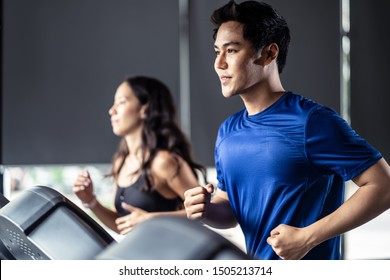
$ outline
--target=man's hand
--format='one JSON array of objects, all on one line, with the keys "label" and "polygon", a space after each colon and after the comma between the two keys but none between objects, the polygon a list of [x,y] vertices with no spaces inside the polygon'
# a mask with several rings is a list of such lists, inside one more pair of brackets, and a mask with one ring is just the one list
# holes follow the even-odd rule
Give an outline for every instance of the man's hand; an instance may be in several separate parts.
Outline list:
[{"label": "man's hand", "polygon": [[302,258],[313,248],[308,243],[309,238],[305,228],[298,228],[290,226],[283,224],[281,224],[271,231],[270,235],[267,239],[267,243],[271,246],[277,255],[281,258],[287,260],[297,260]]},{"label": "man's hand", "polygon": [[186,211],[188,219],[193,220],[199,220],[205,218],[207,213],[207,209],[210,203],[211,198],[211,194],[212,194],[214,190],[214,186],[212,184],[208,184],[204,186],[199,186],[186,191],[184,194],[185,199],[184,204]]}]

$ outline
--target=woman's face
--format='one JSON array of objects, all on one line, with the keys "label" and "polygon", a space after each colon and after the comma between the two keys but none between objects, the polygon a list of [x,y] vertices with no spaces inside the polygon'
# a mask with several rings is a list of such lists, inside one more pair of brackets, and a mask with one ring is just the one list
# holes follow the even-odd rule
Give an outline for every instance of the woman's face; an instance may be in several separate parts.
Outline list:
[{"label": "woman's face", "polygon": [[111,118],[111,123],[113,130],[114,134],[122,137],[132,133],[138,130],[142,127],[143,121],[143,117],[146,105],[142,106],[137,98],[134,94],[133,91],[127,82],[123,82],[117,89],[115,94],[114,103],[109,110],[109,114]]}]

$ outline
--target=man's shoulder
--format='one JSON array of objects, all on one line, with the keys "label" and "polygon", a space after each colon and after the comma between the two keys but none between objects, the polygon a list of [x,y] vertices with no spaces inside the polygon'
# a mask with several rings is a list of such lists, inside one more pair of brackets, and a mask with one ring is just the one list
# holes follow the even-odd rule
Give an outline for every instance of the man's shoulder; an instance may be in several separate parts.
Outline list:
[{"label": "man's shoulder", "polygon": [[284,101],[284,103],[281,107],[279,113],[283,114],[283,112],[290,116],[291,119],[296,119],[301,121],[306,122],[311,115],[316,112],[323,112],[327,114],[334,114],[335,110],[332,109],[307,97],[291,92],[289,92]]},{"label": "man's shoulder", "polygon": [[302,110],[302,109],[307,110],[311,110],[312,108],[321,106],[323,106],[312,99],[311,99],[302,95],[293,92],[290,92],[286,93],[285,103],[287,103],[291,106],[296,107]]},{"label": "man's shoulder", "polygon": [[241,110],[235,113],[234,113],[228,117],[221,123],[219,127],[218,132],[217,142],[219,142],[223,139],[228,135],[237,130],[239,130],[242,124],[242,121],[246,113],[246,109],[245,108]]},{"label": "man's shoulder", "polygon": [[231,128],[236,124],[242,120],[246,113],[246,109],[245,108],[233,114],[232,114],[225,119],[220,125],[220,130],[222,129],[226,129]]}]

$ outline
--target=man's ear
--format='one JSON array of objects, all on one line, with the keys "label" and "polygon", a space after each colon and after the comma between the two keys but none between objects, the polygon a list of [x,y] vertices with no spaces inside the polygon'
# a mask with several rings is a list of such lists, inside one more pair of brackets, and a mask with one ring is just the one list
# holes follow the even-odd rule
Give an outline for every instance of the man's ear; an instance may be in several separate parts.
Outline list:
[{"label": "man's ear", "polygon": [[260,50],[260,55],[257,60],[256,58],[256,63],[260,64],[264,66],[268,65],[277,58],[279,52],[279,48],[277,44],[275,43],[271,43],[270,45],[263,47],[261,51]]}]

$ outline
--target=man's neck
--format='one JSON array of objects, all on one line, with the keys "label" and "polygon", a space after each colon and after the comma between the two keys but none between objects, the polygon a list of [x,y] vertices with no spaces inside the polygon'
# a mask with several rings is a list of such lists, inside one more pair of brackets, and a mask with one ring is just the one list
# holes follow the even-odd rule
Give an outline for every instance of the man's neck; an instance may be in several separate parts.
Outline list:
[{"label": "man's neck", "polygon": [[272,86],[268,86],[260,85],[244,93],[241,93],[240,95],[248,112],[248,115],[253,115],[262,112],[270,106],[275,102],[286,92],[280,83],[275,84],[277,85]]}]

